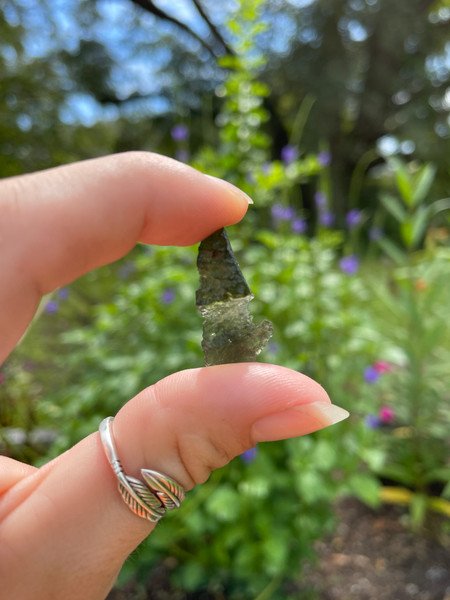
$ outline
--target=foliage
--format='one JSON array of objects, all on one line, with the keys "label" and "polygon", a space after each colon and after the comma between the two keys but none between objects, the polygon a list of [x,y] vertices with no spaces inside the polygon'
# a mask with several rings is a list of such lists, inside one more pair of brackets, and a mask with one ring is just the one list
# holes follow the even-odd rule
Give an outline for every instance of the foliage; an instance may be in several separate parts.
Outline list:
[{"label": "foliage", "polygon": [[[285,3],[280,15],[280,2],[268,2],[268,9],[273,25],[264,42],[265,47],[275,44],[278,51],[270,53],[264,79],[272,91],[271,99],[283,121],[292,124],[301,102],[310,95],[316,99],[303,136],[303,147],[314,149],[325,143],[333,158],[331,166],[332,188],[332,205],[342,225],[345,212],[352,207],[348,199],[351,177],[360,159],[373,151],[376,144],[388,154],[401,154],[423,161],[432,161],[437,166],[439,175],[435,183],[440,195],[448,193],[448,161],[449,143],[448,106],[445,99],[449,76],[448,68],[439,57],[448,39],[449,11],[438,3],[415,0],[396,1],[337,0],[331,3],[325,0],[303,3],[299,9],[297,3]],[[370,188],[365,186],[363,195],[358,199],[359,207],[376,204]]]},{"label": "foliage", "polygon": [[[252,313],[272,319],[276,333],[261,358],[307,373],[324,385],[334,402],[350,410],[352,419],[317,434],[274,444],[263,444],[212,475],[207,483],[190,493],[182,511],[165,519],[125,566],[121,579],[136,573],[143,578],[164,557],[171,558],[174,582],[188,590],[207,589],[237,598],[255,596],[288,597],[282,582],[299,576],[302,561],[313,558],[313,542],[333,526],[332,502],[342,494],[350,494],[375,507],[383,500],[409,503],[414,525],[422,524],[429,508],[445,511],[450,500],[448,450],[448,371],[450,336],[448,323],[449,253],[444,244],[446,199],[431,202],[435,173],[434,165],[390,161],[389,180],[380,193],[380,209],[374,221],[383,216],[387,234],[380,231],[370,244],[364,239],[366,215],[356,210],[341,215],[347,222],[346,234],[332,230],[328,203],[335,183],[330,174],[329,155],[322,150],[321,156],[305,151],[303,131],[314,104],[312,98],[303,101],[283,153],[279,153],[267,127],[270,117],[266,102],[271,88],[259,80],[267,66],[255,44],[268,35],[257,18],[262,2],[248,0],[233,21],[230,34],[237,52],[221,59],[228,76],[216,89],[222,107],[216,118],[218,133],[192,157],[193,166],[234,182],[256,198],[244,223],[229,229],[230,238],[256,298],[251,305]],[[57,441],[44,457],[26,447],[19,457],[40,462],[58,454],[95,429],[106,414],[114,414],[131,396],[172,372],[201,365],[201,320],[193,305],[197,284],[195,249],[139,248],[120,262],[90,274],[44,301],[34,326],[0,372],[0,424],[30,429],[38,425],[58,431]],[[49,162],[57,163],[137,144],[153,130],[149,124],[130,132],[124,117],[112,125],[98,122],[91,132],[74,124],[53,135],[51,127],[38,139],[34,127],[27,133],[31,141],[51,148]],[[196,150],[194,122],[186,118],[168,139],[167,122],[157,125],[159,147],[180,153]],[[87,91],[96,70],[77,74],[78,62],[66,54],[64,62]],[[313,180],[321,192],[316,197],[318,223],[309,218],[313,212],[302,192]],[[4,167],[3,175],[45,165],[31,163]],[[84,44],[85,52],[102,52],[97,45]],[[111,81],[105,76],[102,91],[110,93]],[[359,253],[368,246],[368,257],[361,261]]]},{"label": "foliage", "polygon": [[[176,557],[175,581],[188,590],[206,587],[217,590],[221,586],[238,597],[256,594],[276,576],[295,577],[301,561],[312,557],[312,542],[334,523],[330,503],[337,494],[351,491],[373,504],[377,485],[370,475],[355,472],[361,460],[379,460],[372,448],[374,433],[359,422],[344,441],[345,452],[335,452],[343,431],[281,443],[261,445],[254,460],[248,464],[238,458],[228,467],[214,474],[206,484],[190,493],[183,510],[161,523],[149,540],[131,560],[123,576],[137,570],[142,576],[165,555]],[[41,399],[37,407],[40,424],[50,424],[61,431],[52,453],[59,453],[96,428],[103,415],[115,413],[126,400],[146,386],[176,370],[198,366],[203,362],[200,347],[201,321],[193,306],[194,290],[198,286],[194,250],[158,248],[149,255],[145,248],[137,249],[134,260],[135,270],[124,282],[117,281],[113,298],[95,308],[95,321],[88,327],[77,328],[62,335],[64,344],[53,368],[70,370],[69,384],[62,390]],[[333,235],[309,242],[302,236],[263,231],[256,242],[239,253],[256,298],[252,312],[272,318],[278,329],[262,360],[278,362],[316,376],[330,391],[332,385],[357,386],[364,366],[364,352],[373,352],[374,343],[368,337],[362,317],[367,295],[358,279],[350,278],[336,268],[335,251],[339,238]],[[334,400],[352,408],[345,392]],[[235,229],[231,236],[238,241],[239,232]],[[47,314],[46,320],[57,316]]]},{"label": "foliage", "polygon": [[[390,434],[382,441],[389,459],[378,471],[379,475],[396,484],[400,484],[413,491],[409,498],[412,522],[415,527],[423,525],[428,508],[434,505],[429,496],[442,494],[449,498],[450,476],[448,429],[450,418],[448,390],[449,380],[448,370],[450,331],[448,320],[448,299],[450,295],[450,254],[447,247],[436,247],[432,242],[437,218],[450,208],[450,199],[442,199],[429,203],[428,197],[435,171],[430,163],[414,170],[412,165],[405,165],[397,160],[391,160],[397,196],[381,193],[381,202],[394,218],[403,248],[387,238],[380,237],[378,243],[398,265],[387,282],[379,286],[379,281],[373,282],[372,288],[380,304],[378,319],[385,321],[389,326],[387,338],[398,349],[398,358],[387,369],[388,373],[382,378],[377,393],[385,404],[394,407],[389,423]],[[442,512],[450,515],[450,505],[441,504]],[[428,238],[427,248],[420,250],[416,249]]]},{"label": "foliage", "polygon": [[[6,129],[0,131],[4,158],[0,167],[1,176],[124,149],[151,149],[170,154],[173,150],[169,134],[174,121],[181,118],[191,127],[191,150],[196,150],[205,140],[214,145],[217,139],[213,123],[221,104],[221,97],[214,97],[213,90],[227,79],[228,64],[242,54],[240,35],[224,24],[240,13],[250,32],[257,5],[244,9],[237,3],[218,4],[209,0],[187,1],[182,16],[175,10],[155,9],[154,2],[133,2],[113,3],[67,0],[63,7],[42,0],[17,2],[5,0],[0,11],[0,67],[4,96],[0,92],[0,112]],[[364,180],[363,193],[349,198],[352,175],[361,158],[372,152],[372,161],[379,161],[373,146],[387,140],[391,152],[435,163],[438,172],[434,184],[440,195],[448,195],[447,162],[449,138],[448,118],[448,66],[445,59],[449,14],[445,2],[399,0],[394,5],[384,0],[340,0],[330,3],[324,0],[303,3],[273,0],[261,5],[255,38],[258,54],[266,56],[259,79],[265,83],[263,131],[271,137],[270,159],[279,159],[295,128],[301,107],[311,114],[301,131],[301,144],[308,156],[324,149],[331,152],[330,177],[330,204],[341,227],[348,209],[376,205],[371,176]],[[313,210],[314,181],[303,190],[307,209]]]},{"label": "foliage", "polygon": [[410,253],[414,250],[420,248],[423,243],[426,232],[430,230],[430,225],[438,221],[437,217],[443,217],[443,213],[450,210],[450,198],[445,198],[429,203],[428,198],[436,172],[434,165],[429,163],[418,168],[413,165],[405,165],[401,160],[392,157],[389,161],[395,179],[396,195],[388,192],[380,193],[380,199],[384,207],[392,216],[398,229],[398,236],[404,248],[400,248],[389,240],[382,237],[378,240],[378,244],[397,264],[402,265],[406,263],[408,259],[405,250]]}]

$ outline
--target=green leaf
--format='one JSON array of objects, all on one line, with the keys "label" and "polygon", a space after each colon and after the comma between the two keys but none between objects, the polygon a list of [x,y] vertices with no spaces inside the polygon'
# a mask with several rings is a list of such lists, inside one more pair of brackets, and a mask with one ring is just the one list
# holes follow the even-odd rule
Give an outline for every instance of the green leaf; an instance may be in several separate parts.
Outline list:
[{"label": "green leaf", "polygon": [[264,97],[269,95],[270,91],[267,85],[261,82],[257,81],[255,81],[252,85],[252,91],[254,95],[259,96],[264,96]]},{"label": "green leaf", "polygon": [[240,505],[240,501],[239,494],[230,486],[224,486],[217,488],[214,492],[208,499],[206,503],[206,510],[218,520],[228,522],[234,521],[238,516]]},{"label": "green leaf", "polygon": [[442,494],[441,494],[443,498],[450,500],[450,481],[449,481],[442,492]]},{"label": "green leaf", "polygon": [[351,475],[348,482],[351,492],[361,501],[374,508],[380,505],[380,500],[379,494],[381,485],[377,478],[365,473],[356,473]]},{"label": "green leaf", "polygon": [[267,230],[263,230],[256,233],[256,239],[260,242],[264,244],[273,251],[278,246],[279,242],[279,237],[274,233]]},{"label": "green leaf", "polygon": [[441,341],[443,337],[447,332],[447,321],[443,322],[442,320],[431,327],[423,333],[422,349],[423,355],[426,356],[436,348]]},{"label": "green leaf", "polygon": [[318,472],[311,470],[298,473],[296,478],[297,488],[300,496],[305,503],[309,505],[313,505],[320,500],[326,499],[328,495],[328,491],[325,486],[323,477]]},{"label": "green leaf", "polygon": [[429,471],[426,476],[427,481],[432,482],[437,481],[441,481],[446,483],[448,482],[447,486],[450,494],[450,467],[438,467]]},{"label": "green leaf", "polygon": [[379,278],[368,280],[371,293],[381,302],[380,306],[387,310],[394,315],[395,315],[397,319],[402,319],[404,314],[401,305],[396,301],[396,297],[390,292],[389,288],[385,285],[380,285]]},{"label": "green leaf", "polygon": [[362,450],[361,457],[369,467],[372,471],[379,471],[382,467],[385,461],[386,455],[385,451],[378,448],[373,447],[369,447]]},{"label": "green leaf", "polygon": [[238,57],[227,55],[226,55],[219,58],[218,61],[219,66],[223,67],[224,68],[235,69],[239,69],[240,65],[240,61]]},{"label": "green leaf", "polygon": [[186,590],[191,591],[198,589],[205,580],[205,570],[202,565],[190,561],[188,563],[178,566],[178,577],[180,578],[182,585]]},{"label": "green leaf", "polygon": [[432,203],[429,207],[430,213],[433,217],[447,210],[450,210],[450,198],[443,198]]},{"label": "green leaf", "polygon": [[425,494],[415,493],[412,498],[410,508],[411,524],[414,530],[419,529],[423,524],[426,516],[427,508],[427,497]]},{"label": "green leaf", "polygon": [[335,449],[335,445],[330,441],[324,440],[320,440],[316,445],[314,452],[314,462],[316,466],[319,470],[324,470],[326,471],[332,468],[335,464],[338,458]]},{"label": "green leaf", "polygon": [[382,467],[378,472],[379,475],[383,477],[391,480],[397,483],[400,483],[406,486],[410,486],[414,484],[415,479],[415,475],[408,470],[404,468],[404,466],[400,464],[391,463]]},{"label": "green leaf", "polygon": [[398,200],[393,195],[384,194],[379,197],[385,209],[400,223],[403,223],[407,217],[407,212]]},{"label": "green leaf", "polygon": [[400,248],[394,243],[390,240],[386,238],[380,238],[377,242],[383,251],[395,262],[399,265],[405,264],[406,259],[406,255],[401,248]]},{"label": "green leaf", "polygon": [[411,235],[411,247],[416,246],[420,241],[426,230],[429,220],[430,212],[429,207],[422,206],[418,208],[414,215],[412,220]]},{"label": "green leaf", "polygon": [[429,192],[434,180],[436,172],[436,168],[433,164],[429,163],[422,167],[415,177],[414,184],[414,190],[412,196],[412,204],[415,206],[423,202],[426,198]]},{"label": "green leaf", "polygon": [[407,206],[411,206],[413,202],[412,203],[413,193],[413,188],[410,176],[403,162],[396,158],[389,159],[389,163],[393,169],[395,176],[397,187],[402,198]]},{"label": "green leaf", "polygon": [[412,230],[412,224],[410,220],[408,219],[401,223],[400,228],[401,237],[403,242],[407,248],[411,248],[412,246],[412,239],[413,235]]},{"label": "green leaf", "polygon": [[284,570],[289,550],[289,540],[286,535],[282,535],[278,534],[274,531],[269,539],[264,540],[262,547],[264,554],[268,571],[273,576]]}]

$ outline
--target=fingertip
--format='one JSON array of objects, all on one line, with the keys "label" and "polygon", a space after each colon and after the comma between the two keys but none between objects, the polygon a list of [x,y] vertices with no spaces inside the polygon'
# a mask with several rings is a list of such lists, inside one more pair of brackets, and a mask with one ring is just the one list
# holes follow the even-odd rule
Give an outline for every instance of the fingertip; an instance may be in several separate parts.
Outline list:
[{"label": "fingertip", "polygon": [[217,186],[222,187],[233,199],[238,201],[241,210],[243,209],[245,213],[250,204],[254,204],[254,201],[242,190],[236,186],[227,181],[208,174],[204,175]]},{"label": "fingertip", "polygon": [[[237,223],[243,218],[251,201],[243,191],[224,180],[206,174],[190,166],[165,156],[142,152],[131,153],[131,160],[138,182],[148,184],[146,195],[152,197],[152,210],[147,216],[139,241],[161,245],[169,245],[188,246],[199,242],[210,234],[222,227]],[[155,178],[159,181],[160,189],[154,189]],[[148,176],[140,177],[143,169]]]}]

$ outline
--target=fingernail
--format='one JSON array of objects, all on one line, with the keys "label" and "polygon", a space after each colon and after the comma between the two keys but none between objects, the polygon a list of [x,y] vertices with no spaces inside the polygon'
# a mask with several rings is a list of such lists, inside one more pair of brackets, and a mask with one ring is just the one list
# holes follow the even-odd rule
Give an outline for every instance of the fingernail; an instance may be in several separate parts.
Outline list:
[{"label": "fingernail", "polygon": [[252,437],[255,442],[270,441],[280,440],[307,434],[342,421],[349,416],[348,411],[337,406],[326,402],[313,402],[292,407],[281,412],[265,417],[253,424],[252,431]]},{"label": "fingernail", "polygon": [[302,413],[315,414],[319,420],[322,420],[324,426],[335,424],[349,417],[348,411],[336,405],[326,402],[315,402],[308,404],[293,407],[295,411]]},{"label": "fingernail", "polygon": [[244,192],[239,188],[228,182],[222,179],[215,177],[211,175],[207,175],[205,176],[213,180],[217,184],[227,188],[227,191],[232,193],[236,197],[244,201],[248,204],[254,204],[253,200]]}]

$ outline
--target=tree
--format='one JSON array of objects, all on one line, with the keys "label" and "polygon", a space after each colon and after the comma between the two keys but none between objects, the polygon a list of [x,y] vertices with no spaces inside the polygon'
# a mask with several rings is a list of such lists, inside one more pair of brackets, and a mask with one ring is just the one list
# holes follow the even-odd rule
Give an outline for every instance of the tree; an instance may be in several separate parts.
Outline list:
[{"label": "tree", "polygon": [[[195,150],[205,139],[213,143],[217,138],[215,119],[221,101],[214,92],[225,76],[227,68],[219,65],[219,59],[235,54],[235,39],[223,22],[234,8],[207,0],[190,0],[182,14],[149,0],[125,0],[113,3],[67,0],[62,16],[59,8],[42,1],[17,5],[7,0],[3,9],[1,59],[3,106],[9,125],[0,135],[1,140],[14,140],[12,147],[6,142],[6,152],[14,165],[8,172],[33,168],[88,155],[131,148],[149,149],[171,153],[175,151],[168,132],[181,117],[191,126],[191,144]],[[342,221],[349,206],[349,192],[356,165],[363,171],[370,166],[373,152],[380,139],[408,157],[435,161],[438,167],[437,186],[448,195],[445,158],[450,150],[448,117],[450,102],[446,88],[450,77],[444,51],[450,25],[448,1],[438,3],[427,0],[317,0],[299,2],[292,0],[270,0],[264,5],[264,20],[272,26],[256,37],[259,48],[268,61],[259,73],[271,92],[264,102],[270,117],[264,128],[272,140],[272,158],[280,158],[282,147],[299,134],[299,116],[307,121],[301,129],[300,145],[304,152],[331,151],[332,161],[329,170],[334,209]],[[41,57],[29,57],[21,41],[41,38],[42,21],[51,24],[53,35]],[[81,107],[91,112],[90,127],[95,123],[96,139],[81,130],[71,138],[84,122],[76,111]],[[20,49],[14,62],[8,61],[7,37],[15,34]],[[37,133],[36,152],[25,161],[20,140],[26,138],[29,145]],[[12,26],[5,14],[17,14],[28,27]],[[58,150],[46,162],[40,149],[52,146]],[[359,199],[360,204],[372,201],[369,193]],[[29,18],[38,12],[41,20]],[[51,137],[43,139],[44,131]]]},{"label": "tree", "polygon": [[[448,63],[443,60],[450,24],[450,10],[435,9],[436,3],[426,0],[399,0],[395,3],[384,0],[315,0],[299,10],[283,2],[283,13],[288,19],[292,33],[282,53],[272,53],[264,77],[276,98],[275,103],[285,122],[292,125],[301,102],[308,94],[315,99],[303,141],[306,147],[320,149],[321,143],[332,153],[331,172],[334,208],[342,220],[347,209],[350,181],[358,161],[385,136],[394,136],[400,141],[410,140],[407,144],[400,145],[400,151],[414,158],[436,161],[444,175],[448,166],[443,159],[450,152],[450,131],[448,123],[449,104],[443,100],[449,77]],[[271,2],[273,16],[280,15],[280,2]],[[272,37],[278,36],[279,26],[272,29]]]}]

